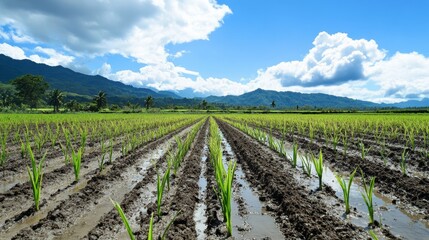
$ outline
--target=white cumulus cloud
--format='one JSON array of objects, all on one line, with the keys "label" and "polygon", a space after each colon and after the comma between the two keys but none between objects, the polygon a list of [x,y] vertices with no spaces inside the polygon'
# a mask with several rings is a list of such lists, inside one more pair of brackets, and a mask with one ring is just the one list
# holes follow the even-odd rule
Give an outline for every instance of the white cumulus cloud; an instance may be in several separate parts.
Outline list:
[{"label": "white cumulus cloud", "polygon": [[60,43],[67,49],[77,53],[96,55],[103,55],[107,53],[112,53],[135,58],[138,62],[146,64],[157,64],[165,62],[169,54],[164,50],[167,44],[187,43],[191,41],[208,39],[209,34],[221,25],[223,17],[231,12],[228,6],[218,4],[213,0],[128,0],[125,5],[121,0],[102,1],[48,0],[36,2],[29,0],[21,1],[0,1],[0,25],[8,24],[38,41],[49,43]]},{"label": "white cumulus cloud", "polygon": [[386,56],[387,51],[379,48],[375,40],[353,39],[344,33],[329,34],[325,32],[320,32],[313,42],[313,47],[302,60],[283,62],[259,71],[257,77],[249,82],[248,89],[254,89],[259,88],[282,91],[294,91],[312,93],[317,92],[377,102],[384,102],[388,103],[401,101],[409,99],[420,99],[424,97],[429,97],[429,58],[418,53],[396,53],[390,57]]},{"label": "white cumulus cloud", "polygon": [[24,51],[19,47],[13,46],[6,43],[1,43],[0,46],[0,53],[10,57],[18,60],[27,59],[27,58]]},{"label": "white cumulus cloud", "polygon": [[372,80],[374,80],[380,87],[382,92],[384,92],[384,98],[389,99],[417,99],[425,97],[429,97],[429,58],[421,54],[415,52],[409,53],[403,53],[397,52],[391,57],[379,62],[372,67],[368,69]]},{"label": "white cumulus cloud", "polygon": [[371,66],[385,57],[385,52],[379,49],[377,43],[373,40],[369,40],[361,39],[357,40],[351,39],[346,33],[341,33],[329,34],[325,32],[320,32],[313,42],[314,46],[301,61],[295,61],[283,62],[259,72],[258,77],[254,82],[260,82],[269,81],[273,79],[280,81],[282,86],[286,87],[293,86],[306,86],[308,87],[322,85],[336,85],[351,81],[363,79],[367,77],[365,70],[368,66]]},{"label": "white cumulus cloud", "polygon": [[19,60],[28,59],[37,63],[41,63],[46,64],[52,66],[56,66],[60,65],[65,66],[69,66],[73,62],[74,58],[73,56],[66,55],[58,52],[54,49],[49,48],[45,48],[38,46],[33,49],[33,53],[34,52],[38,54],[33,54],[29,56],[26,55],[25,51],[21,48],[17,46],[13,46],[3,42],[0,46],[0,53],[15,59]]},{"label": "white cumulus cloud", "polygon": [[38,63],[43,63],[52,66],[59,66],[57,65],[67,66],[71,63],[73,62],[74,58],[73,56],[64,55],[64,54],[58,52],[54,49],[49,48],[45,48],[38,46],[33,50],[36,52],[43,55],[45,55],[48,57],[44,57],[37,54],[30,55],[29,58],[31,60]]},{"label": "white cumulus cloud", "polygon": [[182,67],[176,66],[170,62],[164,64],[150,65],[141,68],[138,72],[127,70],[119,71],[115,73],[111,73],[105,76],[111,79],[123,82],[123,83],[139,87],[151,87],[160,90],[168,90],[179,91],[192,88],[195,93],[207,95],[238,95],[246,92],[249,88],[245,85],[225,78],[212,78],[214,77],[205,78],[201,77],[199,73],[194,71],[189,70]]}]

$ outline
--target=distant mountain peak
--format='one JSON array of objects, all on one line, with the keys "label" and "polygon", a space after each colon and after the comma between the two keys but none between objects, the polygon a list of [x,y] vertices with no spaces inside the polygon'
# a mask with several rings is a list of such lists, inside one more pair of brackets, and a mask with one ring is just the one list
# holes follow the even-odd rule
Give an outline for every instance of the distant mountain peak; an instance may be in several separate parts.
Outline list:
[{"label": "distant mountain peak", "polygon": [[211,96],[206,98],[207,102],[218,103],[222,103],[231,105],[248,106],[262,106],[271,107],[272,101],[275,101],[277,108],[295,108],[296,106],[300,107],[319,108],[359,108],[357,109],[367,108],[382,107],[381,105],[371,102],[352,99],[344,97],[339,97],[326,94],[316,93],[303,93],[287,91],[283,92],[258,88],[254,91],[248,92],[238,96],[230,96],[232,95],[221,97]]},{"label": "distant mountain peak", "polygon": [[61,66],[49,66],[45,64],[36,63],[30,60],[16,60],[2,54],[0,54],[0,82],[5,83],[17,77],[25,74],[42,75],[49,84],[51,88],[59,89],[63,91],[83,95],[92,96],[96,94],[100,91],[104,91],[108,97],[118,96],[119,97],[144,98],[150,95],[155,98],[179,98],[181,97],[171,92],[164,91],[158,92],[145,88],[137,88],[117,81],[113,81],[99,75],[88,75],[76,72],[68,68]]}]

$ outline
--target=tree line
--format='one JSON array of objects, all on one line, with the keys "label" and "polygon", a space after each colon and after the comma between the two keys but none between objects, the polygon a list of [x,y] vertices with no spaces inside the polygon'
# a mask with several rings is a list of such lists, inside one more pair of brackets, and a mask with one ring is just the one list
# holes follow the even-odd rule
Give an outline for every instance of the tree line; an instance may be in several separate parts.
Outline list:
[{"label": "tree line", "polygon": [[[36,109],[42,105],[45,99],[48,105],[52,106],[55,113],[59,112],[62,106],[71,111],[99,111],[108,107],[107,96],[106,92],[100,91],[95,95],[90,103],[85,106],[75,100],[64,102],[65,94],[64,92],[58,89],[49,89],[49,84],[44,80],[42,76],[28,74],[16,78],[10,81],[9,84],[0,84],[0,104],[2,108],[27,109],[25,108]],[[154,106],[154,99],[152,96],[148,96],[145,100],[145,104],[146,110]],[[140,105],[136,104],[127,103],[126,106],[133,110],[140,108]]]}]

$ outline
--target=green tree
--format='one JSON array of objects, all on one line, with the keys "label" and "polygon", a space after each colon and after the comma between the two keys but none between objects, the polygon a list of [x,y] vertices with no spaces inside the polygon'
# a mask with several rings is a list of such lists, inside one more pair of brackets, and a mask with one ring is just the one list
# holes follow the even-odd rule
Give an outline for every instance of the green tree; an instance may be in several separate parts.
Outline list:
[{"label": "green tree", "polygon": [[10,104],[13,104],[15,100],[16,91],[14,87],[15,86],[13,86],[9,84],[4,84],[0,83],[0,96],[1,106],[4,107],[8,107],[12,105]]},{"label": "green tree", "polygon": [[274,108],[276,107],[276,104],[274,100],[273,100],[271,104],[271,107]]},{"label": "green tree", "polygon": [[59,112],[59,107],[63,104],[63,100],[64,94],[58,89],[54,89],[49,95],[49,102],[54,108],[54,113]]},{"label": "green tree", "polygon": [[135,103],[137,104],[133,104],[132,103],[131,108],[133,112],[138,112],[141,107],[139,103]]},{"label": "green tree", "polygon": [[206,110],[208,105],[207,101],[205,100],[203,100],[201,104],[202,108]]},{"label": "green tree", "polygon": [[154,102],[154,101],[152,96],[148,96],[145,101],[145,106],[147,110],[151,107],[153,106]]},{"label": "green tree", "polygon": [[95,105],[96,103],[97,110],[99,110],[106,107],[107,105],[107,100],[106,93],[102,91],[98,91],[100,92],[96,95],[95,94],[94,101]]},{"label": "green tree", "polygon": [[71,111],[80,111],[82,107],[81,108],[81,104],[79,104],[76,100],[72,100],[68,102],[65,105],[65,107]]},{"label": "green tree", "polygon": [[36,108],[38,103],[41,99],[46,91],[49,87],[48,83],[44,80],[42,76],[38,76],[26,74],[11,81],[11,83],[15,88],[17,92],[17,96],[21,102],[28,105],[32,108]]}]

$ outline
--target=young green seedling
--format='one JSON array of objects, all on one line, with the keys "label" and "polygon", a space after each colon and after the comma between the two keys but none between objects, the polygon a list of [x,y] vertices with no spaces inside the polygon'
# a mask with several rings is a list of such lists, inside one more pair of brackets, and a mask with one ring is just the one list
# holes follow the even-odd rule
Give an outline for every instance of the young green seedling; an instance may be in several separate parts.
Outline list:
[{"label": "young green seedling", "polygon": [[[123,211],[119,203],[114,201],[111,199],[110,199],[112,203],[118,212],[125,226],[129,236],[131,240],[135,240],[135,236],[130,225],[128,220]],[[153,221],[153,214],[152,212],[151,225],[152,227]],[[150,234],[152,233],[152,229],[150,227]]]},{"label": "young green seedling", "polygon": [[79,148],[79,149],[76,153],[73,149],[72,155],[72,159],[73,167],[75,175],[75,180],[78,181],[79,179],[81,163],[82,155],[82,148]]},{"label": "young green seedling", "polygon": [[304,174],[305,174],[309,177],[311,177],[311,165],[312,161],[309,156],[307,152],[304,156],[301,156],[302,167]]},{"label": "young green seedling", "polygon": [[365,144],[364,146],[363,142],[360,142],[359,144],[361,151],[361,156],[362,160],[365,160],[366,155],[367,155],[371,148],[372,147],[366,148],[365,149]]},{"label": "young green seedling", "polygon": [[371,177],[370,180],[369,187],[366,183],[364,174],[362,170],[361,169],[361,173],[364,190],[364,193],[361,192],[361,194],[363,198],[368,209],[370,222],[369,223],[370,225],[374,224],[374,215],[373,196],[373,192],[375,181],[375,177]]},{"label": "young green seedling", "polygon": [[295,168],[297,166],[298,152],[298,147],[297,143],[293,143],[293,148],[292,146],[293,152],[292,156],[289,156],[292,166],[293,167]]},{"label": "young green seedling", "polygon": [[369,233],[372,239],[374,240],[378,240],[379,239],[373,230],[369,230]]},{"label": "young green seedling", "polygon": [[210,158],[214,168],[215,179],[217,184],[217,188],[215,188],[215,192],[220,203],[224,218],[227,228],[228,232],[228,236],[232,236],[232,226],[231,211],[232,207],[231,203],[232,193],[232,184],[234,176],[234,172],[236,167],[236,162],[231,160],[228,164],[228,169],[226,170],[223,163],[222,158],[222,154],[220,134],[217,125],[215,121],[211,119],[210,124],[210,140],[209,144],[210,154]]},{"label": "young green seedling", "polygon": [[36,211],[38,211],[39,207],[41,192],[43,173],[42,171],[43,163],[45,159],[47,151],[39,162],[39,164],[36,163],[36,160],[30,145],[31,144],[27,143],[27,147],[29,158],[30,156],[31,164],[31,169],[27,166],[28,173],[33,192],[33,195],[35,206]]},{"label": "young green seedling", "polygon": [[319,155],[319,156],[317,159],[313,154],[312,156],[312,160],[317,174],[319,179],[319,190],[322,190],[323,188],[322,175],[323,177],[323,157],[322,150],[320,150]]},{"label": "young green seedling", "polygon": [[400,167],[402,172],[405,177],[407,173],[407,164],[406,160],[407,160],[408,153],[406,149],[404,149],[401,155]]},{"label": "young green seedling", "polygon": [[342,189],[344,198],[345,208],[345,213],[348,214],[350,213],[350,204],[349,200],[350,196],[350,190],[353,180],[354,177],[357,170],[356,168],[351,174],[349,178],[348,185],[346,182],[341,176],[337,175],[336,174],[336,178]]},{"label": "young green seedling", "polygon": [[170,169],[168,168],[162,178],[161,178],[159,174],[157,174],[157,213],[158,217],[161,217],[161,208],[163,195],[166,183],[169,182],[170,173]]},{"label": "young green seedling", "polygon": [[99,167],[100,173],[102,172],[104,168],[105,156],[107,153],[107,151],[104,140],[102,138],[101,143],[101,157],[98,162],[99,163]]},{"label": "young green seedling", "polygon": [[113,142],[112,138],[109,142],[109,163],[112,163],[113,157]]}]

